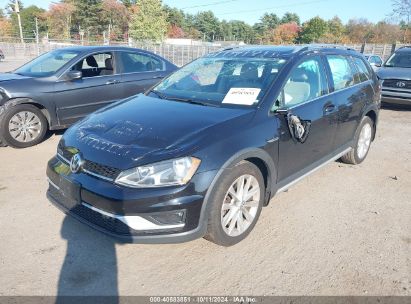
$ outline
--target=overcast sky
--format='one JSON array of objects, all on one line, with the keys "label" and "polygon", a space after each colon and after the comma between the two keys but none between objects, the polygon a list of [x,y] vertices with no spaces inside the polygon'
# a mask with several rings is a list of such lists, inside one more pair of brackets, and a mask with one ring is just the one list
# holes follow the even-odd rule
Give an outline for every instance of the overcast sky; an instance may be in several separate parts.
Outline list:
[{"label": "overcast sky", "polygon": [[[163,3],[183,9],[185,12],[194,13],[204,10],[212,10],[217,17],[221,19],[231,20],[233,19],[242,20],[250,24],[254,24],[266,12],[281,15],[288,11],[297,13],[301,18],[304,21],[318,15],[325,19],[329,19],[337,15],[345,22],[352,18],[366,18],[371,21],[375,22],[386,19],[391,11],[391,0],[290,0],[286,1],[272,0],[163,0]],[[59,1],[41,0],[21,0],[26,7],[33,4],[47,9],[50,3]],[[0,7],[5,7],[9,0],[0,0]]]}]

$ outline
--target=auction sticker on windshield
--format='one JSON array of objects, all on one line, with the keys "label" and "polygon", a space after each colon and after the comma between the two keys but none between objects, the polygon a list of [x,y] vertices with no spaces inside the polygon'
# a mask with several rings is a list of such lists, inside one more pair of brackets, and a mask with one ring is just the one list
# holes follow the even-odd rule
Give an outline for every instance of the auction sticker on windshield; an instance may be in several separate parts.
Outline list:
[{"label": "auction sticker on windshield", "polygon": [[256,88],[231,88],[227,94],[222,102],[223,103],[233,104],[244,105],[250,105],[254,104],[257,100],[257,98],[261,90],[262,89]]}]

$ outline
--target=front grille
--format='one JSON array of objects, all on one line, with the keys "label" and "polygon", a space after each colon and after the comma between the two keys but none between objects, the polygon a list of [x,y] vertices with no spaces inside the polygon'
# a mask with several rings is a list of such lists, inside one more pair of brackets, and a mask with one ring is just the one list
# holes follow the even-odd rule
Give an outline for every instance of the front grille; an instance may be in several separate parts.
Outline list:
[{"label": "front grille", "polygon": [[[98,177],[102,177],[106,179],[113,180],[120,174],[121,170],[116,168],[100,164],[94,162],[86,159],[83,168],[85,170],[89,172],[84,172]],[[76,150],[68,147],[64,147],[60,142],[58,148],[58,153],[65,161],[70,162],[71,158],[76,153],[72,151]]]},{"label": "front grille", "polygon": [[90,161],[86,160],[85,164],[84,165],[84,169],[98,175],[114,180],[120,174],[121,170],[119,169],[103,165]]},{"label": "front grille", "polygon": [[[388,79],[383,81],[383,87],[395,88],[400,89],[411,89],[411,81],[407,80],[395,79]],[[400,87],[399,83],[403,83],[406,85],[404,86]]]}]

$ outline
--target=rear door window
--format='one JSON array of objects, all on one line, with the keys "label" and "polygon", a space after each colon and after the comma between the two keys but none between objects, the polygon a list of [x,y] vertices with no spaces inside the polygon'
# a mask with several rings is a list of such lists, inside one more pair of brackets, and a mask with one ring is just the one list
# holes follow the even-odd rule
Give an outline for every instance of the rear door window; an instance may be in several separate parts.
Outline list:
[{"label": "rear door window", "polygon": [[327,58],[331,71],[335,91],[341,90],[349,87],[355,84],[354,78],[354,74],[350,66],[348,58],[344,56],[338,55],[328,55]]},{"label": "rear door window", "polygon": [[164,62],[158,59],[148,55],[140,53],[134,52],[120,52],[120,58],[122,65],[123,69],[123,73],[149,72],[158,71],[164,71]]}]

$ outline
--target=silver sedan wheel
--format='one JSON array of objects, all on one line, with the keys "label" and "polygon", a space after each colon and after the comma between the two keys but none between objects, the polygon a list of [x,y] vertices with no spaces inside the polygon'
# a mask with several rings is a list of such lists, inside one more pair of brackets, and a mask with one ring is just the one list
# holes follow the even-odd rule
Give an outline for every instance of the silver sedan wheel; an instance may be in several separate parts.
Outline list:
[{"label": "silver sedan wheel", "polygon": [[9,133],[16,141],[25,143],[30,142],[36,139],[39,135],[42,129],[42,125],[39,117],[35,114],[29,111],[22,111],[15,114],[9,121]]},{"label": "silver sedan wheel", "polygon": [[369,149],[371,143],[372,133],[372,128],[370,124],[366,123],[361,130],[358,141],[357,148],[357,155],[359,159],[363,159],[367,153]]},{"label": "silver sedan wheel", "polygon": [[225,196],[221,211],[221,224],[225,233],[232,237],[238,236],[245,232],[248,229],[255,219],[257,213],[260,200],[260,186],[258,181],[253,175],[242,175],[233,182]]}]

